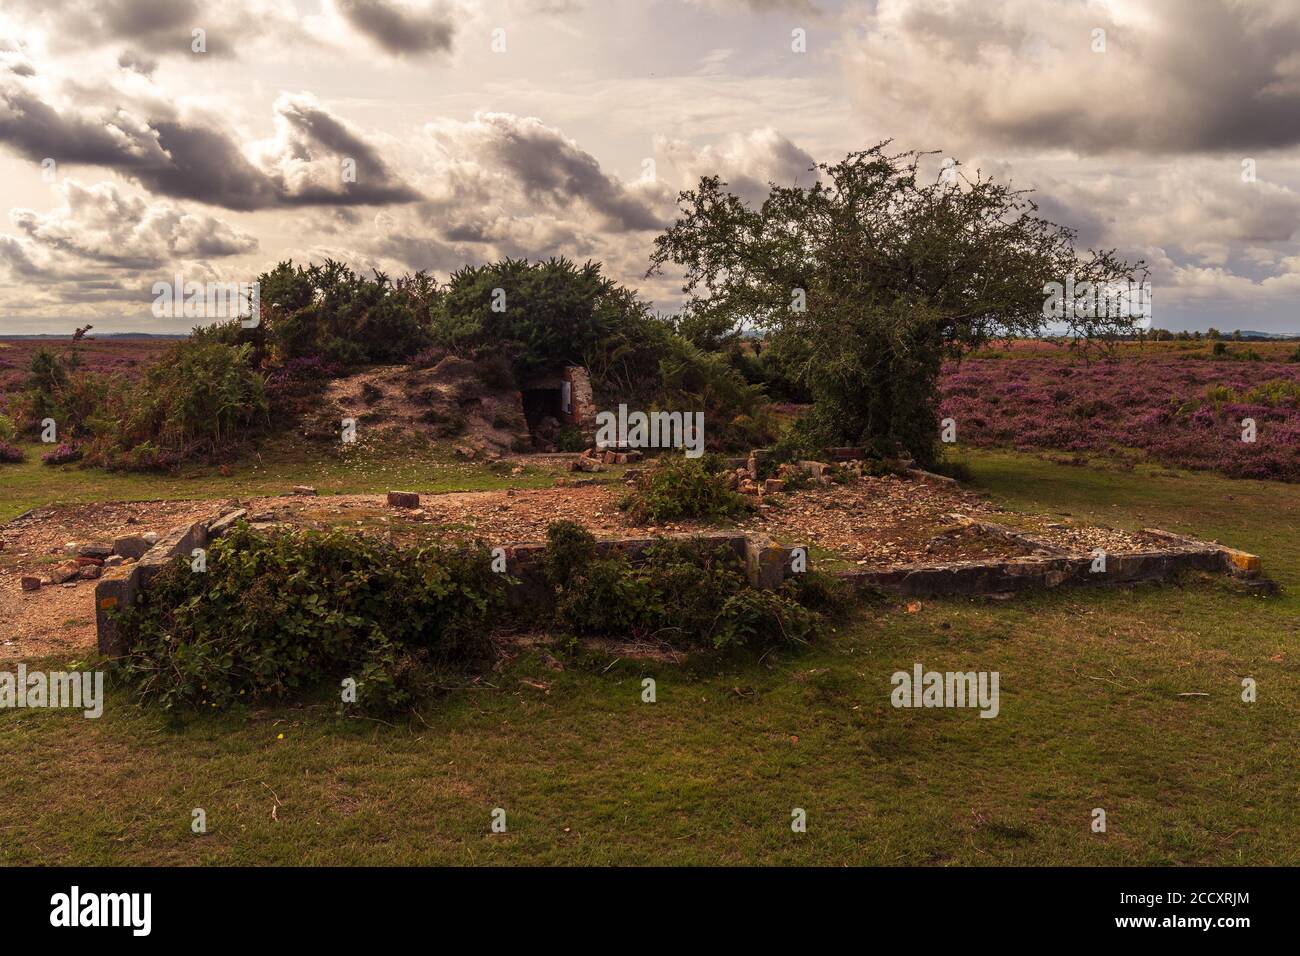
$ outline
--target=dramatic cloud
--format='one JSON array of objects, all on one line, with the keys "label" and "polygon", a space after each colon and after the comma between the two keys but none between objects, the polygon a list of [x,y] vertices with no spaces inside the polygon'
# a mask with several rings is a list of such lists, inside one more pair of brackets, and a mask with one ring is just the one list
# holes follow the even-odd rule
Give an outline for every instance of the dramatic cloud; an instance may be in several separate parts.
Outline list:
[{"label": "dramatic cloud", "polygon": [[121,44],[158,56],[194,56],[194,29],[204,30],[205,56],[222,57],[235,55],[240,47],[264,37],[287,34],[298,16],[291,0],[5,0],[6,13],[21,19],[27,29],[41,34],[45,45],[54,51],[73,51]]},{"label": "dramatic cloud", "polygon": [[132,178],[152,192],[179,199],[195,200],[236,210],[316,204],[379,204],[408,202],[419,195],[395,175],[359,133],[307,97],[283,97],[275,103],[277,134],[274,140],[258,145],[259,163],[252,162],[219,118],[196,111],[189,116],[171,112],[150,115],[160,104],[122,99],[109,106],[82,106],[69,100],[55,109],[24,84],[0,80],[0,141],[37,163],[51,157],[58,165],[77,164],[106,167]]},{"label": "dramatic cloud", "polygon": [[651,183],[626,184],[604,171],[598,161],[571,139],[535,118],[526,118],[504,113],[478,113],[470,123],[442,121],[426,125],[426,131],[435,143],[446,175],[476,191],[482,197],[520,191],[530,200],[556,210],[578,202],[599,215],[603,231],[630,231],[660,229],[667,223],[662,212],[662,191]]},{"label": "dramatic cloud", "polygon": [[[43,36],[44,44],[57,53],[123,45],[136,52],[162,58],[227,57],[247,59],[251,53],[273,51],[282,55],[300,47],[345,49],[361,40],[384,54],[399,58],[450,53],[458,17],[465,14],[450,0],[326,0],[320,13],[305,13],[291,0],[6,0],[4,11]],[[196,50],[195,30],[202,30],[202,45]]]},{"label": "dramatic cloud", "polygon": [[420,194],[393,172],[369,139],[356,129],[324,108],[309,94],[284,95],[275,103],[277,138],[261,147],[260,164],[273,183],[280,203],[288,205],[381,205],[414,201]]},{"label": "dramatic cloud", "polygon": [[110,265],[134,269],[156,268],[176,259],[227,257],[252,252],[258,247],[257,239],[211,216],[191,214],[166,201],[151,201],[125,195],[109,182],[85,186],[73,179],[55,185],[63,204],[43,216],[29,209],[15,209],[9,214],[13,224],[34,242],[56,252]]},{"label": "dramatic cloud", "polygon": [[[195,278],[250,278],[276,260],[336,258],[361,269],[449,271],[502,256],[592,258],[668,312],[680,295],[671,278],[644,278],[653,238],[676,214],[675,193],[715,174],[747,202],[762,202],[770,184],[809,185],[813,165],[892,137],[898,148],[938,149],[1035,194],[1048,218],[1079,229],[1081,243],[1149,261],[1156,286],[1158,324],[1294,330],[1300,262],[1300,0],[672,0],[313,0],[0,0],[0,333],[21,322],[124,319],[118,328],[155,328],[147,312],[149,282],[180,267]],[[494,52],[489,41],[496,26],[508,31],[508,52]],[[806,28],[806,53],[790,47],[794,27]],[[206,30],[207,54],[192,52],[194,29]],[[56,188],[41,176],[53,159]]]},{"label": "dramatic cloud", "polygon": [[879,0],[848,50],[856,96],[866,114],[903,116],[917,135],[1015,148],[1067,149],[1087,155],[1119,151],[1165,152],[1259,150],[1300,144],[1300,0],[1096,0],[1085,4],[1056,0]]},{"label": "dramatic cloud", "polygon": [[151,77],[158,68],[158,61],[132,51],[125,51],[119,56],[117,61],[119,66],[124,69],[131,70],[147,77]]}]

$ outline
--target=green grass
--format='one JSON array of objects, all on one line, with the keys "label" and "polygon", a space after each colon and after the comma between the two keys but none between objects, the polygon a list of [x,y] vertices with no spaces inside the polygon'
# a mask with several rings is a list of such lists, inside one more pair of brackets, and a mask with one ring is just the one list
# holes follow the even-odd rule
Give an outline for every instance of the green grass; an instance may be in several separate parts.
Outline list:
[{"label": "green grass", "polygon": [[[552,648],[566,668],[555,672],[536,651],[525,651],[473,689],[455,691],[399,726],[343,717],[321,700],[242,714],[204,715],[177,725],[113,692],[99,721],[50,711],[0,714],[0,772],[8,798],[0,803],[0,863],[601,864],[1295,864],[1300,862],[1300,802],[1295,799],[1295,730],[1300,713],[1299,555],[1292,539],[1300,512],[1300,486],[1062,466],[1007,452],[968,456],[977,483],[1011,508],[1215,537],[1263,555],[1267,572],[1289,590],[1270,599],[1219,579],[1123,590],[1070,590],[1002,602],[926,601],[911,615],[897,601],[863,609],[825,644],[799,656],[676,666]],[[999,670],[1002,714],[986,721],[971,710],[893,710],[889,675],[916,662],[937,670]],[[797,806],[808,812],[808,833],[792,833],[789,813]],[[209,833],[195,836],[189,822],[196,806],[206,810]],[[641,703],[641,679],[656,678],[658,703]],[[1108,833],[1089,831],[1094,807],[1108,811]],[[507,811],[508,833],[489,832],[494,807]],[[1246,675],[1258,681],[1258,703],[1239,700]]]},{"label": "green grass", "polygon": [[39,459],[50,447],[31,442],[23,445],[28,460],[19,464],[0,465],[0,522],[6,521],[31,508],[50,505],[126,500],[184,500],[283,494],[297,484],[314,485],[321,494],[383,493],[390,490],[447,491],[470,491],[550,486],[558,471],[530,464],[523,475],[497,474],[481,465],[456,461],[443,451],[417,448],[395,453],[390,447],[378,452],[360,448],[342,457],[316,446],[284,443],[266,448],[260,457],[233,466],[229,476],[222,476],[215,467],[189,466],[177,474],[114,472],[74,465],[46,466]]}]

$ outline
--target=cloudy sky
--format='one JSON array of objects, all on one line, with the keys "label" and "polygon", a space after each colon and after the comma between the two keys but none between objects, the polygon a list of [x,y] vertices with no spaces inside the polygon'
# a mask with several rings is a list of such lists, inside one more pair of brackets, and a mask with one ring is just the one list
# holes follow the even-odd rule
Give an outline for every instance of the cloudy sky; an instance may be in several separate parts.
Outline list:
[{"label": "cloudy sky", "polygon": [[761,200],[765,182],[808,183],[810,166],[892,137],[899,147],[932,149],[1038,193],[1048,216],[1079,229],[1081,242],[1145,259],[1152,267],[1157,327],[1300,331],[1300,0],[213,0],[3,0],[0,10],[0,334],[69,330],[91,321],[98,331],[186,331],[190,323],[151,315],[152,285],[180,273],[187,280],[247,281],[278,260],[342,259],[360,269],[448,271],[502,256],[592,258],[666,312],[678,303],[674,282],[643,279],[653,239],[673,215],[675,193],[706,173],[720,173],[742,197]]}]

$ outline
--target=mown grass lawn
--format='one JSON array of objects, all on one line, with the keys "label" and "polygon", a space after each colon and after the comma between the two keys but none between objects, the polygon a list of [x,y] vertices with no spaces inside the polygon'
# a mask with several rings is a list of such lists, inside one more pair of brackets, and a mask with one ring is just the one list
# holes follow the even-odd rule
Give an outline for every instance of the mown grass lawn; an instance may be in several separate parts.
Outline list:
[{"label": "mown grass lawn", "polygon": [[[1260,597],[1219,578],[1128,590],[1061,591],[1008,601],[925,601],[915,614],[897,602],[863,608],[826,643],[799,656],[676,666],[551,649],[566,668],[557,673],[534,651],[522,653],[477,689],[456,691],[399,726],[339,716],[328,702],[193,719],[178,727],[115,692],[98,721],[62,713],[8,712],[0,715],[0,863],[592,864],[1295,864],[1300,861],[1300,797],[1296,766],[1300,689],[1300,566],[1300,487],[1194,475],[1068,467],[1017,454],[978,452],[967,457],[977,483],[1011,508],[1062,513],[1128,527],[1156,526],[1222,540],[1259,553],[1283,594]],[[1002,712],[991,721],[970,710],[896,710],[889,705],[890,674],[918,662],[934,670],[998,670]],[[657,680],[657,704],[641,703],[642,678]],[[791,832],[791,809],[807,810],[807,833]],[[1106,809],[1108,832],[1091,833],[1092,809]],[[206,810],[208,833],[191,833],[192,809]],[[508,832],[490,833],[491,812],[505,808]],[[1258,702],[1241,702],[1244,677],[1258,681]]]}]

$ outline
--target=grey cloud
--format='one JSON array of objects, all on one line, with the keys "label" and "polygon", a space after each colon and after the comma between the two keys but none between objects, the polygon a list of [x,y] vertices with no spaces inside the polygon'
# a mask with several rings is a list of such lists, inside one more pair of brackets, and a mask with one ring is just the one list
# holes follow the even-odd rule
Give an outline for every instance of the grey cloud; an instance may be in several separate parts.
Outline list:
[{"label": "grey cloud", "polygon": [[[230,133],[208,118],[144,117],[125,107],[83,113],[71,106],[57,110],[17,83],[0,86],[0,141],[36,162],[48,157],[61,164],[83,164],[107,167],[135,179],[152,192],[175,198],[195,200],[236,210],[251,210],[281,206],[385,204],[413,201],[419,195],[392,172],[373,149],[333,115],[306,97],[286,97],[277,103],[285,140],[272,145],[263,168],[251,163]],[[344,182],[340,161],[347,157],[357,160],[357,182]]]},{"label": "grey cloud", "polygon": [[380,205],[413,201],[420,198],[419,193],[400,179],[387,165],[377,151],[357,133],[310,98],[311,97],[281,97],[275,107],[291,132],[291,142],[285,143],[285,156],[300,165],[302,160],[318,152],[312,145],[323,147],[326,152],[340,159],[352,159],[356,165],[356,181],[343,182],[339,162],[330,163],[328,175],[318,168],[314,178],[301,181],[294,187],[284,186],[284,174],[278,177],[286,203],[292,205],[343,204],[373,204]]},{"label": "grey cloud", "polygon": [[144,76],[152,77],[158,66],[157,60],[129,50],[119,55],[117,62],[119,67],[139,73]]},{"label": "grey cloud", "polygon": [[582,201],[604,216],[615,231],[630,231],[662,228],[667,223],[646,201],[630,192],[621,182],[604,172],[596,159],[554,129],[534,119],[525,119],[508,114],[490,113],[476,116],[478,157],[505,169],[529,196],[555,203]]},{"label": "grey cloud", "polygon": [[255,238],[212,216],[191,214],[165,201],[151,201],[125,195],[110,182],[88,186],[69,180],[55,187],[64,202],[49,213],[41,214],[25,209],[12,210],[10,217],[15,226],[33,242],[52,252],[124,269],[155,268],[177,258],[216,258],[252,252],[259,246]]},{"label": "grey cloud", "polygon": [[719,144],[702,147],[680,140],[656,139],[655,147],[677,172],[681,187],[693,187],[702,175],[718,175],[726,182],[730,191],[751,204],[761,203],[768,194],[771,182],[779,186],[809,185],[817,178],[813,156],[771,127],[744,134],[735,134]]},{"label": "grey cloud", "polygon": [[337,0],[336,7],[340,15],[358,32],[367,37],[388,53],[398,57],[451,51],[455,27],[450,9],[438,3],[421,10],[385,0]]},{"label": "grey cloud", "polygon": [[[1051,0],[1006,0],[998,5],[971,0],[882,0],[865,16],[865,32],[849,51],[862,109],[869,114],[883,105],[922,127],[921,135],[959,136],[968,142],[1014,147],[1064,148],[1088,155],[1126,150],[1153,153],[1261,150],[1300,144],[1300,0],[1201,0],[1192,7],[1182,0],[1135,0],[1123,7],[1058,3]],[[1105,52],[1093,52],[1093,30],[1105,30]]]}]

